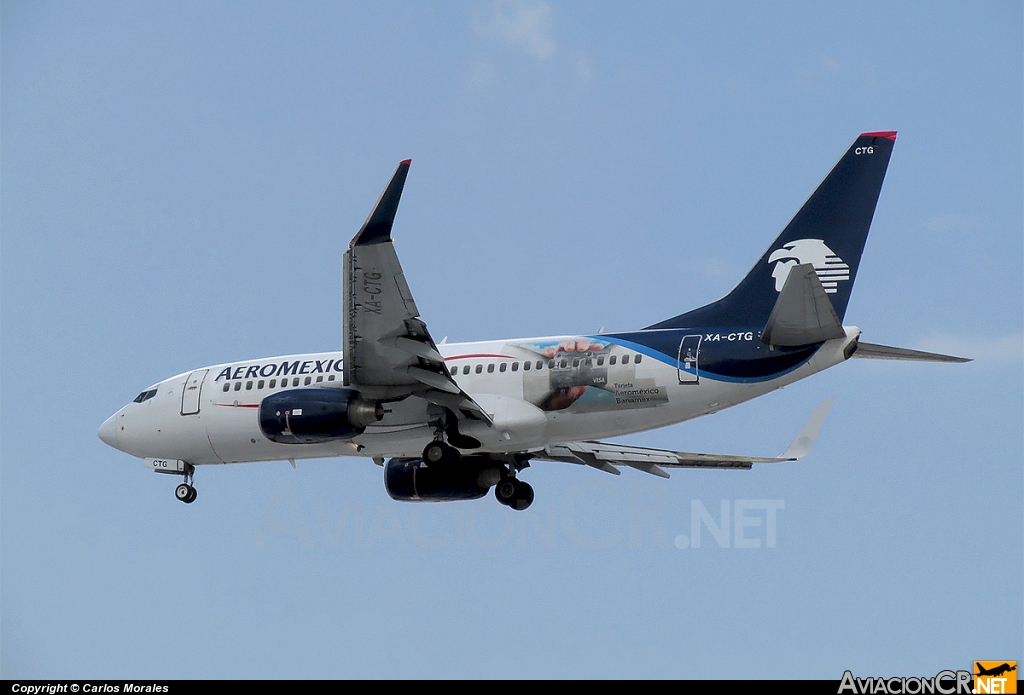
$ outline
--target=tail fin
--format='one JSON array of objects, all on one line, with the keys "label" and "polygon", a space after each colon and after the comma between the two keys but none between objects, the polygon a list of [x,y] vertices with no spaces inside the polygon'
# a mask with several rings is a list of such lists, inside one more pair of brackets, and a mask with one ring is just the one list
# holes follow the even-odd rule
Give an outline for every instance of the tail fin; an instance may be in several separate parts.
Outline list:
[{"label": "tail fin", "polygon": [[647,327],[651,329],[678,328],[715,325],[764,325],[770,316],[791,269],[806,262],[812,264],[840,321],[844,317],[874,212],[896,137],[896,131],[863,133],[859,136],[775,241],[737,287],[722,300]]}]

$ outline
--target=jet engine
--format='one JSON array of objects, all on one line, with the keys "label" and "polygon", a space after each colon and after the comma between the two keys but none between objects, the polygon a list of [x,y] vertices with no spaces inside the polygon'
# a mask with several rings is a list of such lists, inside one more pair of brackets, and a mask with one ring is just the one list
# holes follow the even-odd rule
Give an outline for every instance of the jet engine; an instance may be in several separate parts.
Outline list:
[{"label": "jet engine", "polygon": [[313,444],[331,441],[350,439],[362,433],[367,426],[383,419],[384,412],[382,404],[363,400],[358,392],[348,389],[326,388],[310,388],[285,391],[269,395],[261,402],[259,410],[259,424],[264,435],[272,441],[289,444]]},{"label": "jet engine", "polygon": [[428,466],[421,458],[394,458],[387,461],[384,467],[385,488],[391,498],[398,501],[429,501],[433,502],[477,499],[485,495],[491,487],[499,481],[502,474],[498,464],[484,456],[464,456],[460,462]]}]

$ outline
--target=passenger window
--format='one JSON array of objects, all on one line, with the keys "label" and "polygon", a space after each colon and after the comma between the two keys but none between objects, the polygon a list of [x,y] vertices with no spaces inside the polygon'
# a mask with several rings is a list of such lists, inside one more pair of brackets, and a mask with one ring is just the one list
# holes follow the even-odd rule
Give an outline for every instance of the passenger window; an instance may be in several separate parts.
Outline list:
[{"label": "passenger window", "polygon": [[585,366],[587,367],[591,367],[593,366],[593,362],[592,358],[587,358],[585,361]]},{"label": "passenger window", "polygon": [[[547,365],[549,369],[554,369],[555,367],[555,360],[550,360]],[[538,368],[540,368],[540,364],[538,364]]]},{"label": "passenger window", "polygon": [[234,390],[237,391],[239,391],[241,389],[242,383],[240,380],[239,382],[235,382]]},{"label": "passenger window", "polygon": [[487,365],[487,372],[489,373],[493,373],[495,368],[494,362]]},{"label": "passenger window", "polygon": [[315,379],[317,383],[321,383],[323,380],[323,376],[319,376]]},{"label": "passenger window", "polygon": [[640,364],[642,357],[642,355],[638,354],[635,356],[634,363],[636,364]]},{"label": "passenger window", "polygon": [[458,372],[458,368],[457,366],[451,368],[450,372],[452,375],[456,375]]},{"label": "passenger window", "polygon": [[475,373],[478,374],[482,373],[482,365],[478,364],[475,368]]},{"label": "passenger window", "polygon": [[609,364],[612,365],[616,365],[617,361],[617,356],[613,355],[611,355],[609,360]]},{"label": "passenger window", "polygon": [[311,377],[307,377],[309,376],[305,377],[304,385],[309,385],[311,382]]},{"label": "passenger window", "polygon": [[292,385],[294,386],[298,386],[300,381],[301,380],[297,377],[295,377],[294,379],[293,377]]},{"label": "passenger window", "polygon": [[628,354],[623,356],[622,360],[622,364],[629,364],[630,360],[630,354],[629,356]]},{"label": "passenger window", "polygon": [[524,371],[527,371],[531,369],[532,363],[532,362],[527,361],[523,363],[523,367]]},{"label": "passenger window", "polygon": [[564,359],[563,358],[560,362],[560,368],[566,368],[568,364],[568,360]]},{"label": "passenger window", "polygon": [[265,384],[264,380],[260,380],[257,385],[258,390],[259,389],[263,389],[265,385]]},{"label": "passenger window", "polygon": [[598,357],[597,364],[599,366],[603,366],[604,364],[605,359],[602,355],[601,357]]},{"label": "passenger window", "polygon": [[269,383],[269,388],[274,389],[272,388],[276,388],[276,379],[271,379]]},{"label": "passenger window", "polygon": [[580,362],[579,358],[574,358],[572,362],[572,365],[574,368],[579,367]]},{"label": "passenger window", "polygon": [[511,371],[514,372],[518,371],[519,367],[519,363],[517,362],[513,362],[511,367]]},{"label": "passenger window", "polygon": [[328,381],[334,381],[335,379],[335,374],[334,376],[333,374],[328,376]]},{"label": "passenger window", "polygon": [[246,384],[246,390],[252,390],[253,384],[253,382],[252,381],[248,381]]},{"label": "passenger window", "polygon": [[223,391],[225,392],[229,391],[230,387],[230,383],[225,383],[223,387]]},{"label": "passenger window", "polygon": [[506,371],[508,366],[507,363],[502,363],[500,364],[499,369],[500,372],[504,372]]},{"label": "passenger window", "polygon": [[465,365],[463,368],[463,374],[465,375],[470,373],[470,367],[469,365]]}]

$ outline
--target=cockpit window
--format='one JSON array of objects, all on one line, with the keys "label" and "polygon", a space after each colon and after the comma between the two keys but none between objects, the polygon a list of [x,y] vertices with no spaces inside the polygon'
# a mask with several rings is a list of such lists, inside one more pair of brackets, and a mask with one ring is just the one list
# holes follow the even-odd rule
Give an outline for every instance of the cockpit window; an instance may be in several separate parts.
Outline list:
[{"label": "cockpit window", "polygon": [[137,403],[141,403],[154,397],[157,393],[157,389],[150,389],[152,390],[145,391],[141,393],[135,398],[133,402]]}]

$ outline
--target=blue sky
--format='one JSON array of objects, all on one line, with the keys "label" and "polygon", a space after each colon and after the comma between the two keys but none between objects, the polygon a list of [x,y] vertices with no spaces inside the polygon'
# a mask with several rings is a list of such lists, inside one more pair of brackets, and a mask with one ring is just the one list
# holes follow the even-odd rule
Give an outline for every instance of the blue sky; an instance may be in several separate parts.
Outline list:
[{"label": "blue sky", "polygon": [[[639,5],[522,1],[449,3],[3,3],[0,15],[0,675],[6,678],[197,677],[811,677],[927,675],[980,660],[1024,657],[1024,370],[1024,129],[1023,12],[1019,3],[648,3]],[[400,159],[414,159],[394,232],[407,277],[434,336],[454,341],[636,328],[719,298],[740,279],[860,131],[900,131],[846,319],[871,342],[948,351],[976,358],[968,365],[889,364],[858,360],[724,413],[622,440],[682,450],[777,455],[822,399],[837,399],[811,457],[747,472],[677,471],[668,482],[628,470],[621,476],[540,462],[524,474],[538,492],[530,511],[516,516],[490,499],[451,505],[401,505],[386,498],[377,466],[354,459],[230,466],[197,472],[198,502],[188,507],[173,500],[173,479],[154,475],[96,438],[98,424],[149,384],[173,374],[223,361],[341,347],[341,255]],[[747,499],[778,504],[775,548],[768,548],[766,513],[750,512],[761,548],[722,547],[705,530],[701,548],[676,546],[702,508],[713,517]]]}]

